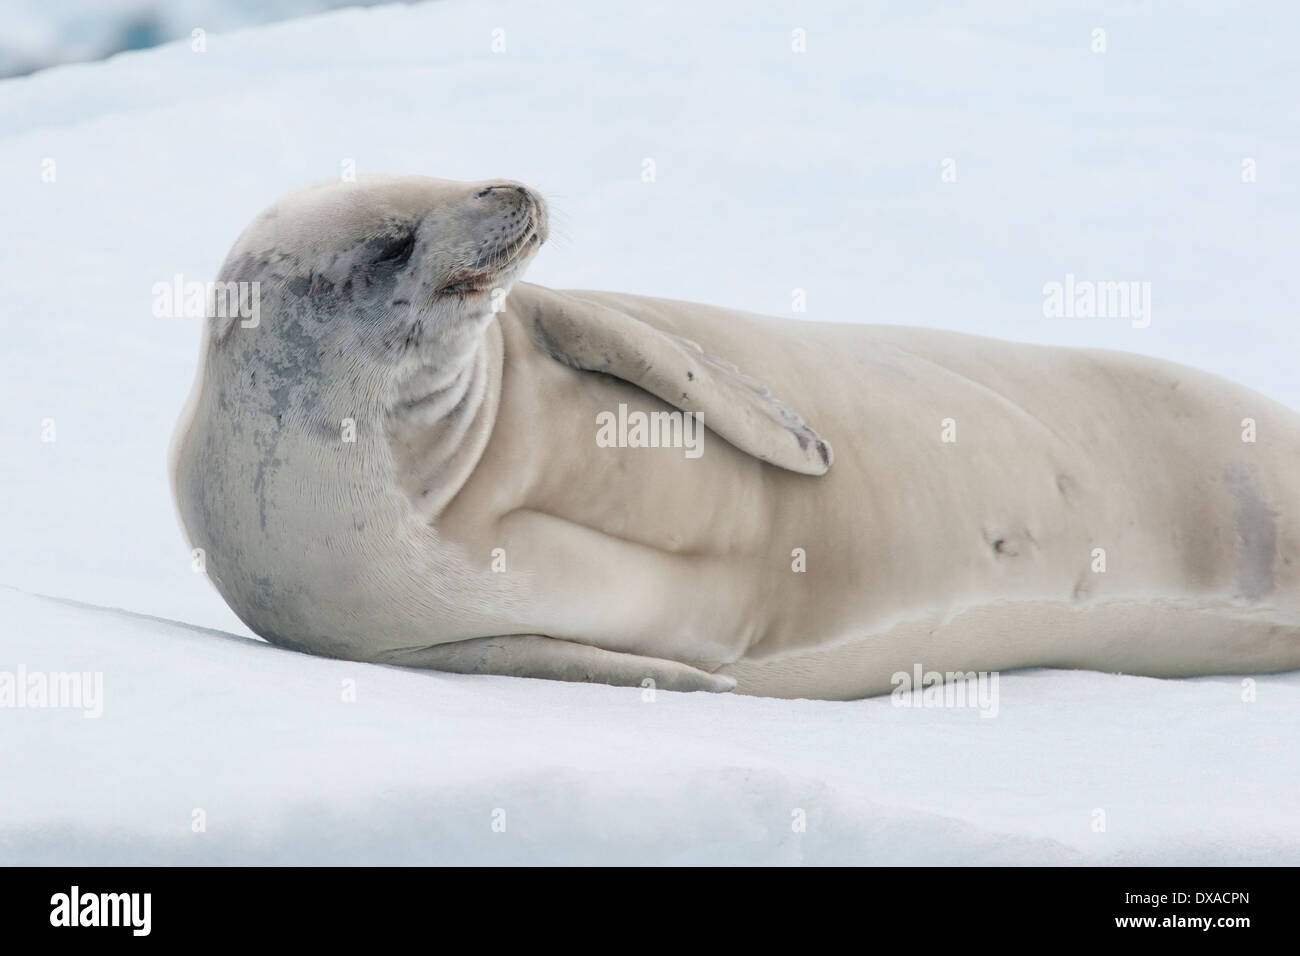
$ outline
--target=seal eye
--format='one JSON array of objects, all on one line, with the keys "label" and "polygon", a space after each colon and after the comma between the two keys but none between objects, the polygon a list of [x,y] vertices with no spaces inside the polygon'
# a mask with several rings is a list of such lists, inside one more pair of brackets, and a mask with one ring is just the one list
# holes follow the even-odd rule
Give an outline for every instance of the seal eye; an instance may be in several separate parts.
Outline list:
[{"label": "seal eye", "polygon": [[394,268],[404,265],[411,258],[416,241],[415,231],[411,231],[375,240],[375,255],[372,261],[375,265]]}]

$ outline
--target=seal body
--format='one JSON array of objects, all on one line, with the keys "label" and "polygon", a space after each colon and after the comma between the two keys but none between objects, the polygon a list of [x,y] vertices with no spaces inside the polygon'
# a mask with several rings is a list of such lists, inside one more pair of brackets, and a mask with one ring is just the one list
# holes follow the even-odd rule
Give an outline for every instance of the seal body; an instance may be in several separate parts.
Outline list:
[{"label": "seal body", "polygon": [[[1247,389],[1178,365],[1123,353],[1028,346],[921,328],[788,321],[687,303],[608,293],[557,292],[515,281],[523,259],[493,253],[481,279],[446,280],[465,271],[464,243],[519,243],[507,197],[528,212],[537,246],[544,238],[544,203],[523,187],[402,179],[320,188],[279,203],[240,239],[222,275],[271,287],[258,330],[210,322],[196,389],[175,441],[175,488],[184,526],[223,596],[251,628],[271,641],[317,653],[446,669],[638,683],[647,675],[666,686],[838,699],[888,692],[896,672],[962,673],[1036,666],[1075,667],[1161,676],[1274,671],[1300,667],[1300,415]],[[602,422],[701,412],[705,429],[695,449],[600,441]],[[392,278],[348,250],[370,248],[395,216],[415,225],[412,253]]]}]

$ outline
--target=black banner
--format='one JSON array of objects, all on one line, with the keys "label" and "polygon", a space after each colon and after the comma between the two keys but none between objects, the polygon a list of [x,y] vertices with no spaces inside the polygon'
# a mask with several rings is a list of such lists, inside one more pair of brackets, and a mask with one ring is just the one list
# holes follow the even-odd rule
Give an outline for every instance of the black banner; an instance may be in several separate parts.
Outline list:
[{"label": "black banner", "polygon": [[1041,940],[1045,931],[1066,940],[1129,937],[1146,943],[1203,937],[1230,945],[1260,931],[1271,935],[1289,927],[1293,870],[1229,868],[1099,869],[897,868],[848,873],[825,869],[802,872],[624,870],[614,876],[576,871],[543,880],[523,869],[442,872],[413,868],[365,869],[311,868],[0,868],[0,914],[8,943],[76,937],[78,942],[173,940],[262,942],[283,934],[300,943],[372,939],[386,931],[414,932],[443,926],[459,935],[480,925],[499,943],[501,933],[550,934],[567,925],[584,938],[670,937],[682,931],[714,933],[724,942],[782,924],[799,931],[847,930],[877,941],[937,934],[948,939]]}]

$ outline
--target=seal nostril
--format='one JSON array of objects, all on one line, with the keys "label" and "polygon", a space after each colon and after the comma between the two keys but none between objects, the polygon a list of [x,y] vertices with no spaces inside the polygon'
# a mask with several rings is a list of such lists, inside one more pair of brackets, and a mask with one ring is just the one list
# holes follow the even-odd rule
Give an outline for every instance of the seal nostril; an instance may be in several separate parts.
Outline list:
[{"label": "seal nostril", "polygon": [[529,197],[530,193],[526,187],[518,185],[506,183],[507,184],[496,184],[486,187],[475,194],[477,198],[484,198],[498,190],[514,192],[525,198]]}]

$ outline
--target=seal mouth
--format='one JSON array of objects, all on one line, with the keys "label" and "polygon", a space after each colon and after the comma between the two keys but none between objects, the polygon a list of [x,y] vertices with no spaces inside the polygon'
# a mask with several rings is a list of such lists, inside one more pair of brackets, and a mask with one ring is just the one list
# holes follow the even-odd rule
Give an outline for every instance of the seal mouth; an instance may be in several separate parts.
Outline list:
[{"label": "seal mouth", "polygon": [[454,295],[458,296],[487,293],[496,285],[499,278],[531,256],[543,242],[543,232],[537,208],[533,204],[523,228],[517,237],[481,256],[472,267],[457,270],[434,293],[438,295]]}]

